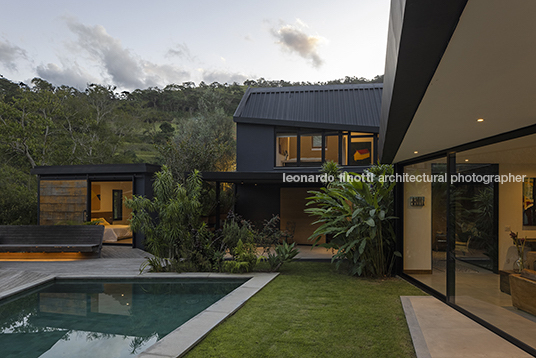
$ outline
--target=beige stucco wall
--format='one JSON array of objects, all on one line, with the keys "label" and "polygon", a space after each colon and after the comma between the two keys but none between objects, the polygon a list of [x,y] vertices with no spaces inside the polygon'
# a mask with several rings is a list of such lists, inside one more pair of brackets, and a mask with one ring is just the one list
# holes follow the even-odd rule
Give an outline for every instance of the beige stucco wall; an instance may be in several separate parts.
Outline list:
[{"label": "beige stucco wall", "polygon": [[[432,240],[431,236],[432,230],[432,203],[431,198],[432,190],[431,183],[404,182],[404,251],[403,255],[404,259],[404,270],[432,270]],[[412,175],[417,175],[424,174],[431,175],[431,164],[427,163],[424,163],[405,168],[405,173]],[[425,196],[425,205],[421,207],[417,206],[410,206],[410,196]]]}]

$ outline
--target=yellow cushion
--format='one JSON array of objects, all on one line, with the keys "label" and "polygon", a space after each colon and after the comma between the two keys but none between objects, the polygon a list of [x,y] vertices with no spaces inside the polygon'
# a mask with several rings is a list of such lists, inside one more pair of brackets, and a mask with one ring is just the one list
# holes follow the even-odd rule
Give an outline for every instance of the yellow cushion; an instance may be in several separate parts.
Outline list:
[{"label": "yellow cushion", "polygon": [[111,224],[109,223],[103,218],[94,218],[90,221],[95,222],[95,221],[99,222],[98,225],[102,225],[106,226]]}]

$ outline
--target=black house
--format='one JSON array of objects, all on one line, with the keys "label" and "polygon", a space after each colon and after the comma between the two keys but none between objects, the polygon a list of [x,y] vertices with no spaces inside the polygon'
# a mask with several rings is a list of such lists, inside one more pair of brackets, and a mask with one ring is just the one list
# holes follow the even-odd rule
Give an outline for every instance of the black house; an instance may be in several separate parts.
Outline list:
[{"label": "black house", "polygon": [[[536,357],[536,276],[525,269],[536,270],[536,108],[533,102],[536,92],[532,77],[535,73],[536,47],[531,44],[536,36],[536,1],[466,1],[392,0],[381,120],[380,155],[382,162],[394,164],[398,176],[408,178],[396,184],[397,238],[402,256],[399,268],[399,275],[422,287]],[[434,176],[446,178],[444,182],[434,180]]]},{"label": "black house", "polygon": [[281,229],[294,230],[294,240],[301,244],[308,244],[307,238],[313,233],[312,219],[303,211],[309,195],[307,191],[317,189],[323,184],[316,178],[323,162],[330,160],[342,166],[344,171],[360,173],[377,160],[377,146],[382,92],[383,84],[308,86],[273,88],[251,88],[247,90],[234,115],[234,120],[237,124],[237,172],[219,173],[203,173],[204,179],[219,182],[232,182],[236,184],[237,198],[236,211],[244,217],[258,223],[277,214],[280,218]]}]

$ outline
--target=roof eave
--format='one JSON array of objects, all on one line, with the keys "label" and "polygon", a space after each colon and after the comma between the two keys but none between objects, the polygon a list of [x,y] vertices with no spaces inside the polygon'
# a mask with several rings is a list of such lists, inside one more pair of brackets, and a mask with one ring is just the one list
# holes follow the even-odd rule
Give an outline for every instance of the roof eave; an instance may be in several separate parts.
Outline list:
[{"label": "roof eave", "polygon": [[389,33],[380,122],[380,145],[379,152],[382,163],[392,163],[407,131],[454,32],[468,0],[456,0],[433,2],[426,0],[392,0],[389,24]]}]

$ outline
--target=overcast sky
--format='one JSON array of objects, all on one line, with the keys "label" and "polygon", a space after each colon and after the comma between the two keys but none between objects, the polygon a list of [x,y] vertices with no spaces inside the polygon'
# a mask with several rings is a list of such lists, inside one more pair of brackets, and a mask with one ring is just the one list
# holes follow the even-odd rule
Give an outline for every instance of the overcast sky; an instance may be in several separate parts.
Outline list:
[{"label": "overcast sky", "polygon": [[0,26],[0,74],[13,81],[29,82],[33,77],[40,77],[57,85],[64,84],[83,89],[87,83],[113,84],[120,90],[130,90],[190,81],[230,83],[263,77],[269,80],[307,81],[314,82],[353,76],[371,78],[384,73],[389,7],[390,0],[283,0],[258,1],[206,0],[190,1],[176,0],[130,1],[32,0],[0,0],[2,15]]}]

